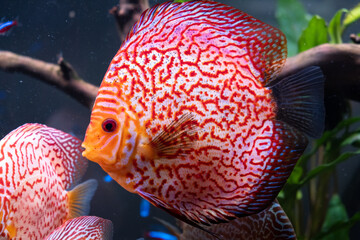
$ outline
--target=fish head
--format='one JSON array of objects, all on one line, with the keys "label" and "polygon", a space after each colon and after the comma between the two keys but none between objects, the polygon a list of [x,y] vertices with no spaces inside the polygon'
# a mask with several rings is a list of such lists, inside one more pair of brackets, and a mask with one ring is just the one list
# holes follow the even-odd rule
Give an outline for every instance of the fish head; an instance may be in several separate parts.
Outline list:
[{"label": "fish head", "polygon": [[124,132],[124,125],[125,113],[120,113],[118,116],[116,113],[98,112],[96,104],[93,110],[91,117],[90,122],[86,131],[84,142],[81,144],[84,149],[83,156],[92,161],[103,164],[111,165],[115,164],[117,159],[119,150],[120,150],[121,140],[122,133]]},{"label": "fish head", "polygon": [[[141,130],[139,122],[135,114],[129,111],[124,107],[110,102],[106,102],[103,97],[99,96],[96,101],[91,116],[90,122],[88,126],[82,146],[85,149],[82,154],[88,159],[99,164],[104,170],[108,172],[110,176],[119,182],[118,178],[120,174],[119,170],[125,170],[132,165],[131,163],[138,149],[139,144],[141,144],[142,135],[143,131]],[[99,95],[102,95],[102,88],[100,88]]]}]

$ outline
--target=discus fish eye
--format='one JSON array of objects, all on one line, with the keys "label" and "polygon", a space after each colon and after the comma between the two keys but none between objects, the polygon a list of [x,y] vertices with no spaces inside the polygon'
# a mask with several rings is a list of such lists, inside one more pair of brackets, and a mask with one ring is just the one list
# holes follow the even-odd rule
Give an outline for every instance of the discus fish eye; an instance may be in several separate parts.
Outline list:
[{"label": "discus fish eye", "polygon": [[102,124],[102,129],[106,132],[113,132],[116,128],[117,124],[115,120],[113,119],[105,119]]}]

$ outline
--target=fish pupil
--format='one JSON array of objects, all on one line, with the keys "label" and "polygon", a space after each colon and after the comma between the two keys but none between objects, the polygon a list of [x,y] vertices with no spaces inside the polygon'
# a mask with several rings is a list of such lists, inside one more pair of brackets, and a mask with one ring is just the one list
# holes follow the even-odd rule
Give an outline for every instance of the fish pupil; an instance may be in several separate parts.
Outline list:
[{"label": "fish pupil", "polygon": [[107,119],[103,122],[102,127],[105,132],[112,132],[114,131],[116,127],[116,123],[115,120],[111,119]]}]

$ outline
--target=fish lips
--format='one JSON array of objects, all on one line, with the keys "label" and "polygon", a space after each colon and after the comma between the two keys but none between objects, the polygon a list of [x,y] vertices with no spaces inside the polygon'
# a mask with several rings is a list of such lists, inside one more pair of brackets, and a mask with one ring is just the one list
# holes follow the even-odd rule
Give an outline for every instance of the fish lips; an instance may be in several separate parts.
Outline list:
[{"label": "fish lips", "polygon": [[84,150],[81,155],[91,161],[95,162],[101,165],[111,165],[116,163],[116,156],[114,155],[110,156],[102,154],[100,149],[93,148],[87,145],[83,141],[82,145],[82,148],[84,148]]}]

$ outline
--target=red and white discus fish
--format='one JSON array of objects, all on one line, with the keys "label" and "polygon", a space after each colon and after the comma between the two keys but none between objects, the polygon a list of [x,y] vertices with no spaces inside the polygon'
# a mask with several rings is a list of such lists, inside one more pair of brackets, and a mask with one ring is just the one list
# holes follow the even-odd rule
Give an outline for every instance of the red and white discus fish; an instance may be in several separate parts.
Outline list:
[{"label": "red and white discus fish", "polygon": [[109,220],[94,216],[83,216],[77,218],[71,219],[67,221],[51,233],[45,240],[58,240],[62,239],[75,240],[112,240],[113,230],[113,223]]},{"label": "red and white discus fish", "polygon": [[25,124],[10,133],[0,141],[0,236],[9,239],[43,239],[68,219],[87,214],[89,210],[89,203],[97,187],[97,180],[89,180],[77,186],[70,191],[65,191],[79,180],[87,166],[86,159],[81,157],[80,140],[64,132],[39,124]]},{"label": "red and white discus fish", "polygon": [[153,7],[146,11],[134,26],[112,61],[100,87],[92,112],[90,123],[82,146],[86,149],[82,156],[98,163],[112,178],[128,191],[139,194],[153,204],[194,225],[225,222],[238,216],[245,216],[260,212],[271,204],[282,187],[308,143],[306,135],[317,136],[322,132],[324,118],[323,95],[323,77],[319,67],[311,67],[284,79],[276,79],[284,64],[287,53],[285,36],[281,31],[266,24],[233,7],[211,1],[192,1],[183,3],[167,2]]}]

